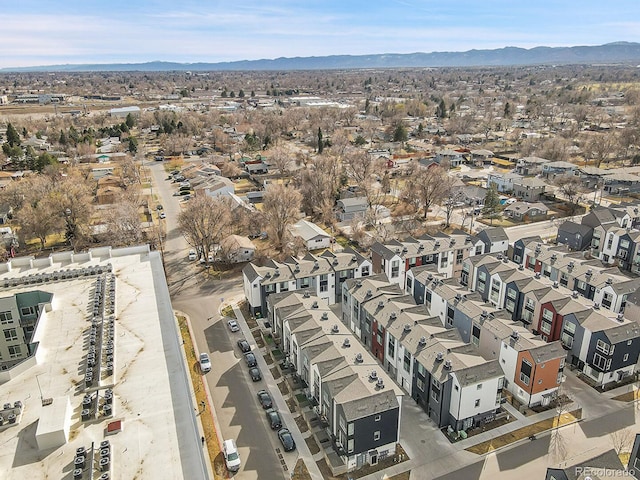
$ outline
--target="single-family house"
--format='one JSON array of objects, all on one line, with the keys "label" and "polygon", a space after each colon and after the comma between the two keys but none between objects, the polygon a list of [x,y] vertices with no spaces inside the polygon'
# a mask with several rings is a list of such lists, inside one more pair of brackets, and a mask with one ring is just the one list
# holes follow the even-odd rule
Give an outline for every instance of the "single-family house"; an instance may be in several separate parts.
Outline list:
[{"label": "single-family house", "polygon": [[504,209],[504,215],[511,219],[518,221],[531,221],[546,218],[549,209],[543,204],[539,202],[532,203],[526,202],[515,202]]},{"label": "single-family house", "polygon": [[541,197],[544,193],[547,186],[545,182],[538,178],[534,177],[532,178],[524,178],[513,181],[513,195],[522,200],[529,202],[534,202],[539,201]]},{"label": "single-family house", "polygon": [[341,222],[348,222],[354,219],[364,219],[368,208],[368,201],[366,197],[354,197],[350,198],[345,198],[338,200],[335,209],[337,218]]},{"label": "single-family house", "polygon": [[333,237],[313,222],[302,219],[290,226],[289,231],[292,237],[301,239],[304,243],[307,250],[312,250],[325,249],[330,247],[333,240]]}]

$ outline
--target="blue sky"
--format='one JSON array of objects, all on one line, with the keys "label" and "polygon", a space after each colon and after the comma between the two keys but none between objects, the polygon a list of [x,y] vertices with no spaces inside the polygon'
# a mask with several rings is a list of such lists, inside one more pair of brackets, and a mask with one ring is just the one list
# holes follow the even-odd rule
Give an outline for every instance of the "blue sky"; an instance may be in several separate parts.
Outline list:
[{"label": "blue sky", "polygon": [[0,68],[37,65],[90,63],[143,62],[157,60],[184,62],[212,62],[267,58],[348,54],[400,53],[467,50],[516,46],[527,48],[541,45],[550,46],[594,45],[617,41],[640,41],[640,0],[509,0],[371,0],[367,1],[301,0],[236,0],[232,2],[217,0],[112,0],[108,1],[88,0],[0,0]]}]

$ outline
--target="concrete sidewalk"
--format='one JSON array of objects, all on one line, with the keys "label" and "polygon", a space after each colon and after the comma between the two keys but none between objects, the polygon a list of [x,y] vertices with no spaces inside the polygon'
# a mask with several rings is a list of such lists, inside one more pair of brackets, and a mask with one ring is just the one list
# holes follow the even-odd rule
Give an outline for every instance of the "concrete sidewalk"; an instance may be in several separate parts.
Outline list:
[{"label": "concrete sidewalk", "polygon": [[[292,473],[298,458],[303,459],[311,477],[314,480],[323,480],[323,477],[305,440],[306,437],[301,433],[295,421],[294,416],[290,411],[282,394],[270,370],[276,364],[267,365],[263,355],[256,355],[259,368],[262,374],[266,389],[270,394],[282,418],[283,422],[293,435],[296,444],[298,456],[293,460],[291,453],[284,453],[284,457],[290,474]],[[260,350],[256,345],[255,340],[248,327],[245,319],[240,309],[238,308],[237,303],[232,303],[233,309],[242,331],[245,337],[252,347],[252,351],[256,352]]]}]

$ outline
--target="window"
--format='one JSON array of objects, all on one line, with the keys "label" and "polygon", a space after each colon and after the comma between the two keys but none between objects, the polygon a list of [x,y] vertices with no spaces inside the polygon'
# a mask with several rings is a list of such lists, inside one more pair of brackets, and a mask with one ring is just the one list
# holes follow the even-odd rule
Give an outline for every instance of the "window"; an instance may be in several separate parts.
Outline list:
[{"label": "window", "polygon": [[619,247],[623,249],[628,249],[630,244],[628,240],[622,239],[619,243]]},{"label": "window", "polygon": [[606,355],[610,354],[610,345],[598,339],[597,341],[596,348],[598,350]]},{"label": "window", "polygon": [[448,252],[442,252],[441,254],[440,267],[442,268],[446,268],[448,265]]},{"label": "window", "polygon": [[411,257],[413,258],[409,258],[408,261],[409,266],[411,266],[411,267],[415,266],[417,262],[417,258],[415,257]]},{"label": "window", "polygon": [[4,335],[5,341],[14,341],[18,339],[17,332],[15,328],[11,328],[9,329],[5,329],[4,331]]},{"label": "window", "polygon": [[32,306],[28,307],[22,307],[21,310],[21,314],[24,316],[28,316],[37,314],[36,313],[36,307]]},{"label": "window", "polygon": [[562,272],[560,276],[560,278],[559,283],[563,286],[567,287],[568,285],[569,278],[567,273],[563,272]]},{"label": "window", "polygon": [[308,288],[310,285],[310,278],[308,277],[306,277],[299,280],[300,284],[300,287],[298,288]]},{"label": "window", "polygon": [[391,278],[395,278],[399,276],[399,260],[395,260],[391,262]]},{"label": "window", "polygon": [[418,362],[416,362],[417,367],[417,371],[420,375],[425,376],[426,372],[426,370],[422,364]]},{"label": "window", "polygon": [[505,303],[505,307],[508,312],[513,313],[515,310],[515,303],[513,300],[509,299],[507,299]]},{"label": "window", "polygon": [[374,441],[376,441],[380,440],[380,431],[375,431],[374,434]]},{"label": "window", "polygon": [[409,292],[411,291],[412,287],[412,278],[409,276],[407,276],[406,279],[406,291]]},{"label": "window", "polygon": [[500,290],[501,286],[501,282],[499,280],[495,279],[494,279],[492,283],[490,295],[490,299],[493,303],[497,304],[499,297]]},{"label": "window", "polygon": [[486,279],[487,277],[486,272],[482,271],[481,270],[478,274],[478,279],[477,290],[482,293],[484,293],[485,289]]},{"label": "window", "polygon": [[471,339],[473,344],[477,346],[479,345],[480,333],[480,327],[474,324],[472,327],[472,334]]},{"label": "window", "polygon": [[380,421],[381,419],[381,415],[375,415],[374,420],[376,422]]},{"label": "window", "polygon": [[481,390],[482,389],[482,385],[481,383],[477,385],[477,390]]},{"label": "window", "polygon": [[624,354],[623,358],[623,362],[624,362],[628,361],[629,355],[630,354]]},{"label": "window", "polygon": [[514,300],[516,299],[516,291],[515,289],[509,288],[507,291],[507,298]]},{"label": "window", "polygon": [[349,439],[347,443],[347,452],[350,453],[354,451],[354,439]]},{"label": "window", "polygon": [[611,359],[606,359],[608,358],[604,357],[598,353],[594,353],[593,364],[594,366],[603,371],[607,371],[610,367],[611,363]]},{"label": "window", "polygon": [[579,281],[578,280],[577,285],[578,290],[580,290],[584,291],[586,288],[586,283],[583,281]]},{"label": "window", "polygon": [[424,389],[425,385],[423,380],[419,378],[418,378],[416,382],[417,387],[420,391],[424,391]]},{"label": "window", "polygon": [[21,347],[20,345],[16,345],[14,346],[10,346],[8,347],[9,355],[11,359],[20,357],[21,355]]},{"label": "window", "polygon": [[346,422],[345,418],[341,416],[339,419],[339,425],[341,430],[346,431]]},{"label": "window", "polygon": [[320,292],[327,292],[328,290],[328,276],[327,274],[323,274],[321,275],[320,276]]},{"label": "window", "polygon": [[280,292],[284,292],[288,291],[288,282],[280,282]]},{"label": "window", "polygon": [[348,426],[347,434],[350,436],[352,436],[354,435],[354,431],[355,427],[354,428],[354,423],[349,423]]},{"label": "window", "polygon": [[456,252],[456,264],[461,264],[463,261],[463,249],[458,249]]},{"label": "window", "polygon": [[365,265],[361,267],[361,276],[364,277],[369,275],[370,274],[369,267],[368,265]]},{"label": "window", "polygon": [[540,330],[544,333],[548,335],[550,334],[551,330],[551,324],[545,321],[542,321],[540,325]]},{"label": "window", "polygon": [[543,315],[542,316],[544,321],[551,322],[553,321],[553,313],[552,311],[545,308],[543,311]]},{"label": "window", "polygon": [[559,371],[557,375],[557,378],[556,383],[559,384],[562,382],[563,372],[561,371]]},{"label": "window", "polygon": [[475,402],[475,406],[476,408],[480,407],[480,399],[476,399]]},{"label": "window", "polygon": [[521,363],[520,372],[520,381],[526,385],[529,385],[531,375],[532,371],[532,364],[527,360],[523,358]]},{"label": "window", "polygon": [[389,336],[388,347],[388,354],[391,359],[394,359],[395,357],[395,342],[393,337],[391,336]]},{"label": "window", "polygon": [[410,370],[411,357],[411,353],[407,350],[405,350],[404,356],[403,367],[406,372],[409,372]]},{"label": "window", "polygon": [[2,324],[6,324],[12,322],[12,315],[11,311],[3,311],[5,312],[0,312],[0,321]]},{"label": "window", "polygon": [[612,304],[613,299],[613,295],[609,292],[605,292],[602,299],[602,306],[608,309],[610,309]]},{"label": "window", "polygon": [[274,293],[276,290],[276,285],[274,284],[267,284],[269,285],[265,285],[265,293]]},{"label": "window", "polygon": [[432,399],[436,402],[439,402],[440,400],[441,391],[441,387],[438,381],[434,379],[432,381],[431,395]]},{"label": "window", "polygon": [[614,238],[614,234],[612,233],[610,234],[609,235],[607,241],[607,249],[611,249],[612,247],[613,242]]}]

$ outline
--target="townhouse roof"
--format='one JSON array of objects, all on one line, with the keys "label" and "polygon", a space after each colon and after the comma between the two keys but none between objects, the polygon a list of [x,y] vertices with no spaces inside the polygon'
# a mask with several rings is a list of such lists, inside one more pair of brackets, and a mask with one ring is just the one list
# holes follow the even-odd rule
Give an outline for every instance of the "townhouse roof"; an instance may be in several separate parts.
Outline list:
[{"label": "townhouse roof", "polygon": [[376,242],[371,246],[371,250],[388,260],[397,255],[403,258],[408,258],[445,252],[470,246],[473,244],[473,238],[466,233],[459,230],[457,230],[449,234],[439,232],[433,235],[423,235],[419,237],[408,237],[402,240],[392,240],[385,243]]},{"label": "townhouse roof", "polygon": [[603,225],[609,223],[615,222],[618,216],[622,216],[614,210],[606,207],[597,207],[592,209],[588,214],[584,216],[581,222],[584,224],[591,224],[590,219],[594,217],[598,224]]},{"label": "townhouse roof", "polygon": [[352,197],[348,198],[344,198],[337,200],[337,203],[342,205],[346,209],[366,208],[368,205],[368,201],[366,197]]},{"label": "townhouse roof", "polygon": [[224,248],[237,248],[242,249],[255,250],[255,246],[251,240],[247,237],[233,234],[228,236],[222,240],[221,245]]},{"label": "townhouse roof", "polygon": [[367,260],[367,259],[357,252],[349,248],[345,248],[342,252],[332,252],[327,250],[318,256],[325,258],[332,264],[334,271],[340,271],[357,268],[358,267]]},{"label": "townhouse roof", "polygon": [[486,236],[491,242],[495,242],[508,241],[509,239],[508,235],[503,227],[491,227],[481,231],[477,236]]},{"label": "townhouse roof", "polygon": [[361,303],[364,302],[370,298],[374,298],[381,295],[402,295],[403,292],[399,285],[395,283],[391,284],[385,274],[380,274],[372,276],[355,279],[350,279],[345,282],[347,288],[354,299]]},{"label": "townhouse roof", "polygon": [[312,255],[308,253],[301,259],[294,257],[290,257],[284,261],[291,268],[294,278],[299,279],[319,275],[328,274],[333,271],[330,263],[326,258]]},{"label": "townhouse roof", "polygon": [[608,171],[597,167],[589,166],[581,166],[577,168],[579,169],[578,170],[586,175],[599,176],[605,175]]},{"label": "townhouse roof", "polygon": [[569,169],[573,168],[573,169],[577,168],[577,165],[566,161],[552,161],[554,162],[550,162],[546,163],[545,167],[554,168]]},{"label": "townhouse roof", "polygon": [[604,180],[606,184],[612,181],[619,182],[640,182],[640,177],[634,174],[621,172],[617,172],[604,175]]},{"label": "townhouse roof", "polygon": [[592,228],[587,225],[580,224],[570,220],[567,220],[558,227],[558,231],[563,231],[572,234],[579,234],[583,236],[587,235],[588,233],[592,231]]}]

